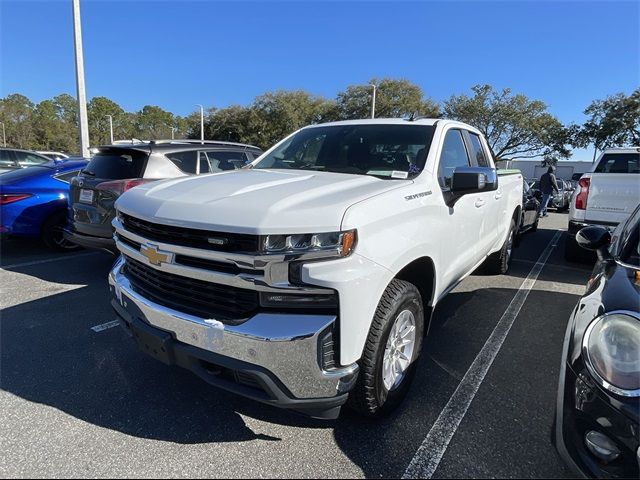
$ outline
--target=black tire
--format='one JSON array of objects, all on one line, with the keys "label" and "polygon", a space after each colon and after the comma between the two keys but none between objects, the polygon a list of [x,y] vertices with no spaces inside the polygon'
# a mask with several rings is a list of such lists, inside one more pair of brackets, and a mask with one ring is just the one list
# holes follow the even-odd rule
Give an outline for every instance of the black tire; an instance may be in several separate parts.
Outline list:
[{"label": "black tire", "polygon": [[[404,399],[414,378],[416,363],[421,351],[424,334],[424,314],[422,301],[420,293],[414,285],[405,281],[394,279],[386,289],[377,307],[365,346],[362,358],[359,362],[360,370],[356,384],[349,397],[348,406],[357,412],[368,417],[378,417],[386,415],[393,411]],[[415,321],[415,345],[412,355],[410,365],[405,372],[398,385],[389,390],[385,387],[383,377],[383,361],[387,343],[392,328],[398,316],[407,309],[413,313]]]},{"label": "black tire", "polygon": [[510,225],[509,233],[503,245],[499,251],[490,255],[485,262],[484,266],[484,270],[487,274],[494,275],[498,275],[507,273],[511,262],[513,249],[517,232],[516,231],[515,221],[512,218]]},{"label": "black tire", "polygon": [[74,251],[80,249],[81,247],[66,240],[63,236],[63,228],[66,223],[66,212],[63,211],[52,214],[43,224],[41,230],[41,239],[47,248],[57,251]]}]

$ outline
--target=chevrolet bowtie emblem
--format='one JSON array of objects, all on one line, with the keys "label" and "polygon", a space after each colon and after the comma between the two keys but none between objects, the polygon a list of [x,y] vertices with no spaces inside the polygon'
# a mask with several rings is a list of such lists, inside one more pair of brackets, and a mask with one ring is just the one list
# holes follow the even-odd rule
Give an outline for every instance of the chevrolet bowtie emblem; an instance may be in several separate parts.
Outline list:
[{"label": "chevrolet bowtie emblem", "polygon": [[142,245],[140,249],[140,253],[147,258],[150,263],[154,265],[160,265],[163,263],[168,263],[172,255],[173,254],[160,252],[157,247],[153,245]]}]

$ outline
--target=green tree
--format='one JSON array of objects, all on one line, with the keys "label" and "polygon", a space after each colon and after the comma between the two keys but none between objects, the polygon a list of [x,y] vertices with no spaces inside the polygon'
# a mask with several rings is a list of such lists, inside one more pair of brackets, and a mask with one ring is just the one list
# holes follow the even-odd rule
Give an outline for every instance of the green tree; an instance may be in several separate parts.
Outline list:
[{"label": "green tree", "polygon": [[477,85],[472,88],[473,96],[459,95],[450,97],[444,104],[444,117],[466,122],[478,128],[485,136],[497,159],[518,159],[551,156],[555,155],[565,158],[571,156],[567,146],[570,141],[570,133],[555,117],[548,113],[546,104],[538,100],[532,100],[521,94],[512,94],[509,88],[497,92],[489,85]]},{"label": "green tree", "polygon": [[68,125],[59,118],[56,103],[52,100],[44,100],[35,107],[33,120],[34,142],[30,147],[39,149],[61,151],[71,153],[76,152],[76,141],[74,137],[76,130],[73,125]]},{"label": "green tree", "polygon": [[603,100],[594,100],[584,112],[590,118],[580,127],[574,127],[573,144],[577,147],[586,147],[591,144],[595,147],[594,158],[598,151],[611,147],[634,146],[640,146],[640,89],[636,89],[628,96],[623,93],[619,93],[608,97]]},{"label": "green tree", "polygon": [[11,146],[21,148],[31,148],[35,146],[34,123],[34,105],[28,98],[23,95],[15,93],[8,96],[0,100],[0,122],[5,123],[5,130],[7,146]]},{"label": "green tree", "polygon": [[114,140],[128,138],[131,131],[131,124],[129,118],[121,107],[116,103],[105,97],[93,97],[87,106],[88,118],[90,141],[91,145],[106,144],[110,144],[110,128],[108,115],[111,115],[113,124],[114,136]]},{"label": "green tree", "polygon": [[[404,79],[399,80],[386,78],[380,80],[372,79],[368,83],[377,85],[375,116],[379,118],[393,118],[406,117],[414,115],[433,117],[439,117],[439,108],[432,100],[426,99],[420,87]],[[335,111],[337,119],[343,120],[369,118],[371,114],[371,108],[373,88],[369,85],[351,85],[337,95]]]},{"label": "green tree", "polygon": [[135,115],[134,124],[134,133],[137,138],[145,140],[163,139],[170,138],[171,134],[171,127],[174,125],[173,114],[164,110],[157,106],[146,105]]},{"label": "green tree", "polygon": [[307,125],[326,121],[333,103],[321,97],[315,96],[301,90],[289,91],[280,90],[273,92],[269,92],[257,97],[249,108],[249,112],[241,112],[249,130],[244,138],[262,148],[267,148],[294,131]]}]

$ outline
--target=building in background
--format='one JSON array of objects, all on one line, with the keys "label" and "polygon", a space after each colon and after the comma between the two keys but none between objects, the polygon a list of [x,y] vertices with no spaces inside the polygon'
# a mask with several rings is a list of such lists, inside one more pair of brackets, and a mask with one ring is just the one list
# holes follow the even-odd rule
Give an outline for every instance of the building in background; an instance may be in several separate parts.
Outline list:
[{"label": "building in background", "polygon": [[[497,167],[501,169],[517,169],[521,171],[525,179],[529,179],[540,178],[541,175],[546,172],[547,167],[542,165],[542,160],[507,160],[497,162]],[[556,176],[562,179],[571,180],[573,175],[578,173],[582,174],[590,171],[593,166],[592,161],[567,161],[559,160],[556,169]]]}]

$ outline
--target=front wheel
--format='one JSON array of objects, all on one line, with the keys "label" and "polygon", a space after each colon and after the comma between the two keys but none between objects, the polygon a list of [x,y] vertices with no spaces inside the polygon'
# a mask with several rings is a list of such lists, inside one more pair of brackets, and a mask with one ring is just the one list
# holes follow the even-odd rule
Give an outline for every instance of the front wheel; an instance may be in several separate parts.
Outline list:
[{"label": "front wheel", "polygon": [[394,279],[386,289],[378,305],[360,363],[360,371],[356,385],[349,397],[349,406],[361,414],[370,417],[378,417],[388,414],[400,404],[406,395],[415,374],[415,363],[421,352],[424,329],[424,312],[420,293],[414,285],[405,281]]}]

